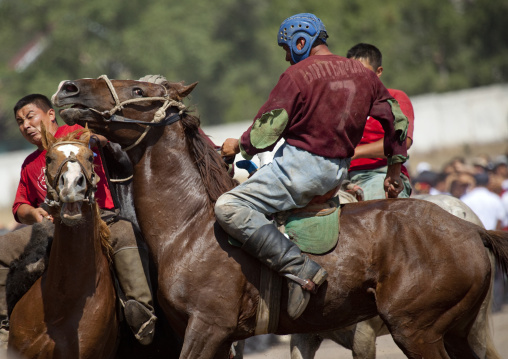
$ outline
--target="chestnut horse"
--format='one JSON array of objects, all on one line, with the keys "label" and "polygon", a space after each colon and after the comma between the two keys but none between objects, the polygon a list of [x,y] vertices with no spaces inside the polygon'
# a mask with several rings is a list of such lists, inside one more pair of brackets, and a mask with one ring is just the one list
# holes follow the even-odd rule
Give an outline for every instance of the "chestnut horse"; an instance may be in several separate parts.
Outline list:
[{"label": "chestnut horse", "polygon": [[[128,80],[109,80],[105,77],[62,82],[52,99],[56,106],[72,106],[59,112],[67,123],[88,124],[91,129],[124,147],[134,166],[134,201],[138,220],[158,273],[158,301],[171,325],[184,339],[180,358],[227,358],[232,342],[254,335],[259,297],[261,264],[238,248],[229,244],[227,236],[216,222],[213,210],[214,201],[234,184],[225,170],[220,157],[198,132],[199,120],[187,112],[181,101],[196,85],[173,87],[169,83],[157,84]],[[336,329],[379,315],[390,331],[396,343],[409,358],[477,358],[468,342],[467,337],[489,288],[492,269],[484,246],[491,247],[505,270],[508,263],[508,233],[486,230],[456,217],[429,202],[415,199],[391,199],[345,204],[340,215],[340,234],[337,246],[324,256],[311,256],[329,272],[328,279],[311,298],[308,307],[301,317],[293,321],[286,314],[287,288],[282,288],[280,317],[275,334],[318,332]]]},{"label": "chestnut horse", "polygon": [[[367,320],[345,328],[329,332],[293,334],[291,337],[290,346],[291,359],[313,359],[316,353],[324,339],[329,339],[351,350],[354,359],[374,359],[376,355],[376,337],[390,333],[379,316]],[[493,284],[494,276],[492,276],[490,289],[471,330],[468,339],[471,346],[480,359],[501,359],[494,345],[489,324],[493,291]],[[465,203],[454,197],[447,195],[417,195],[413,198],[426,200],[436,204],[457,217],[483,227],[481,220]],[[354,196],[345,196],[348,194],[341,191],[340,196],[341,203],[357,202]],[[495,260],[491,251],[487,250],[494,271]]]},{"label": "chestnut horse", "polygon": [[93,200],[98,178],[95,174],[93,166],[93,153],[88,147],[89,131],[79,131],[80,139],[75,137],[79,134],[75,132],[57,140],[49,133],[43,130],[43,146],[47,150],[46,161],[46,181],[48,189],[47,202],[50,207],[50,214],[54,217],[55,231],[47,269],[43,275],[15,305],[10,318],[9,350],[20,354],[25,358],[111,358],[115,351],[118,331],[118,325],[116,309],[116,299],[110,267],[109,229],[100,217],[98,204]]}]

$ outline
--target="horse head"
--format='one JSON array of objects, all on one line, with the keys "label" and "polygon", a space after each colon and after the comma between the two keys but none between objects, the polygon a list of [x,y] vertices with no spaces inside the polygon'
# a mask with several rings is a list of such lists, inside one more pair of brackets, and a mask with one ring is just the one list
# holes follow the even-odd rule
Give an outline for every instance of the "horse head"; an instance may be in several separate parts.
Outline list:
[{"label": "horse head", "polygon": [[[150,75],[146,81],[120,80],[110,80],[104,75],[96,79],[83,79],[61,82],[57,91],[52,98],[53,104],[58,107],[67,107],[59,112],[61,116],[67,124],[79,123],[121,145],[123,150],[127,152],[135,170],[140,169],[139,173],[149,175],[141,163],[166,171],[166,176],[177,175],[181,181],[184,175],[188,176],[186,183],[199,183],[200,179],[204,182],[204,189],[208,195],[210,204],[214,203],[221,194],[236,184],[228,174],[223,159],[199,131],[200,119],[196,116],[192,115],[181,101],[192,92],[197,83],[186,86],[181,82],[170,82],[159,77],[153,82]],[[193,169],[186,167],[187,163],[193,163]],[[196,196],[201,207],[202,197]],[[178,168],[187,168],[184,174]]]},{"label": "horse head", "polygon": [[198,82],[186,86],[181,82],[170,82],[166,80],[154,82],[127,80],[110,80],[104,75],[96,79],[82,79],[71,81],[62,81],[52,99],[53,103],[58,107],[69,106],[59,112],[61,116],[67,124],[71,125],[77,123],[83,125],[87,124],[93,130],[100,128],[102,134],[112,141],[120,144],[124,147],[134,145],[151,127],[164,126],[177,121],[185,108],[181,100],[190,94]]},{"label": "horse head", "polygon": [[[99,177],[94,173],[94,154],[88,146],[90,138],[90,132],[85,129],[74,132],[62,138],[57,139],[44,128],[42,130],[43,146],[47,150],[46,159],[45,178],[47,189],[47,195],[45,203],[50,207],[50,211],[66,225],[72,226],[80,222],[83,216],[83,202],[94,204],[94,195]],[[60,211],[53,209],[60,208]]]}]

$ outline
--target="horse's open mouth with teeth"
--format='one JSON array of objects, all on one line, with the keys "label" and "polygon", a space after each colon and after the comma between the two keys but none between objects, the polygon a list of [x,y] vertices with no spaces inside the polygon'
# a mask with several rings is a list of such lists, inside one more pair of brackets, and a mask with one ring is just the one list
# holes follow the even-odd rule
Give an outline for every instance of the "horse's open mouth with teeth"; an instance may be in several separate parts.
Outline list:
[{"label": "horse's open mouth with teeth", "polygon": [[60,213],[62,222],[69,226],[75,225],[77,222],[81,221],[83,217],[81,209],[83,202],[63,202]]}]

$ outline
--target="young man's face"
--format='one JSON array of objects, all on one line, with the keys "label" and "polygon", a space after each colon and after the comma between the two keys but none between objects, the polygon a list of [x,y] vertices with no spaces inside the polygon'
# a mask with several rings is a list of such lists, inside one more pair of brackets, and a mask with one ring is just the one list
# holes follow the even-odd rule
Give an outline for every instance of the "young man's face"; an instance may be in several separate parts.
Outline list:
[{"label": "young man's face", "polygon": [[40,149],[42,148],[41,125],[43,123],[48,131],[52,132],[55,119],[55,113],[53,108],[46,112],[37,107],[35,104],[27,104],[16,112],[16,119],[20,132],[27,141],[35,145]]}]

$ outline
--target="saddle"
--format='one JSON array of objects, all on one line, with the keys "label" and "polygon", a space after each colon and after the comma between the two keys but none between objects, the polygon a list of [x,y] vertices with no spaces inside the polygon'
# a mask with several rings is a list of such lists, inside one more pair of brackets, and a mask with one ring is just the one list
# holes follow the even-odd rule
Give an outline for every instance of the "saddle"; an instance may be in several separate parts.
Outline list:
[{"label": "saddle", "polygon": [[283,233],[304,252],[315,254],[323,254],[328,252],[334,248],[338,241],[340,209],[340,203],[338,195],[339,188],[335,188],[324,195],[314,197],[312,201],[305,207],[275,214],[274,218],[278,224],[279,230]]}]

